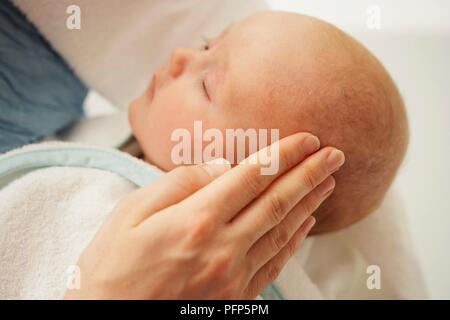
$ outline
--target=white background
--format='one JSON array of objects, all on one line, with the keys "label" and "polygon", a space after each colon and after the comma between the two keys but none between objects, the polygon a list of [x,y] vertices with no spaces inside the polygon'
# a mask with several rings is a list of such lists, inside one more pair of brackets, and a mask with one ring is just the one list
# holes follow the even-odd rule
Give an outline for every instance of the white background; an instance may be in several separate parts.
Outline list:
[{"label": "white background", "polygon": [[[411,135],[410,145],[406,160],[395,185],[404,200],[415,244],[422,264],[431,298],[438,298],[450,299],[450,113],[450,1],[442,0],[427,1],[423,0],[408,1],[404,0],[389,1],[345,0],[335,1],[327,0],[269,0],[271,7],[276,9],[294,11],[318,17],[333,23],[359,40],[381,60],[396,82],[404,98],[409,116]],[[380,8],[380,30],[368,29],[367,24],[368,16],[367,7],[375,5]]]}]

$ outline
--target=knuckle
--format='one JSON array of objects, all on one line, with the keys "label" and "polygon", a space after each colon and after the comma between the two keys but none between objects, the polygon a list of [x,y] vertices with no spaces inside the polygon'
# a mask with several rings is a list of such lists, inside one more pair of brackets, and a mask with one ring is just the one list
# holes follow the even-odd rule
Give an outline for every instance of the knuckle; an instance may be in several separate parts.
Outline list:
[{"label": "knuckle", "polygon": [[292,153],[287,152],[286,150],[281,150],[280,148],[279,155],[279,164],[285,168],[289,168],[295,165],[296,164],[292,156]]},{"label": "knuckle", "polygon": [[289,235],[287,231],[286,230],[279,227],[278,227],[273,230],[273,234],[272,238],[273,244],[276,250],[279,251],[284,247],[285,247],[289,240]]},{"label": "knuckle", "polygon": [[318,208],[321,203],[325,200],[320,191],[316,190],[313,190],[303,201],[303,205],[302,205],[304,213],[311,214]]},{"label": "knuckle", "polygon": [[175,169],[176,170],[176,174],[181,178],[176,180],[179,188],[186,190],[194,190],[198,189],[201,185],[201,177],[196,170],[193,170],[193,167],[186,166],[182,166]]},{"label": "knuckle", "polygon": [[266,200],[268,204],[268,209],[271,213],[272,218],[274,223],[277,224],[283,220],[286,210],[288,206],[285,201],[281,200],[281,196],[273,191],[269,192],[266,197]]},{"label": "knuckle", "polygon": [[310,213],[311,215],[314,211],[316,206],[311,202],[308,202],[304,204],[304,212],[309,215]]},{"label": "knuckle", "polygon": [[303,182],[306,187],[310,190],[314,189],[317,184],[317,180],[315,176],[311,171],[313,171],[309,168],[308,168],[304,171],[303,178]]},{"label": "knuckle", "polygon": [[313,213],[316,207],[316,203],[318,202],[318,197],[312,195],[305,200],[307,201],[304,201],[303,206],[303,211],[308,214]]},{"label": "knuckle", "polygon": [[253,279],[249,286],[246,289],[243,293],[242,298],[242,299],[247,300],[252,300],[256,298],[259,293],[257,289],[263,286],[259,284],[261,280],[257,279]]},{"label": "knuckle", "polygon": [[190,244],[194,246],[204,242],[208,240],[211,234],[213,233],[214,225],[209,217],[205,217],[207,218],[202,218],[194,219],[189,228],[190,236]]},{"label": "knuckle", "polygon": [[211,274],[216,278],[224,280],[228,277],[232,262],[233,256],[231,250],[222,250],[211,263]]},{"label": "knuckle", "polygon": [[286,245],[288,253],[290,257],[294,255],[296,253],[298,244],[297,243],[296,241],[291,241]]},{"label": "knuckle", "polygon": [[244,188],[251,196],[255,197],[259,195],[264,188],[265,186],[264,180],[260,174],[259,175],[259,170],[257,166],[252,165],[252,170],[246,171],[243,175],[243,184]]},{"label": "knuckle", "polygon": [[267,279],[269,283],[275,281],[280,273],[281,271],[281,267],[277,264],[275,263],[271,265],[267,273]]}]

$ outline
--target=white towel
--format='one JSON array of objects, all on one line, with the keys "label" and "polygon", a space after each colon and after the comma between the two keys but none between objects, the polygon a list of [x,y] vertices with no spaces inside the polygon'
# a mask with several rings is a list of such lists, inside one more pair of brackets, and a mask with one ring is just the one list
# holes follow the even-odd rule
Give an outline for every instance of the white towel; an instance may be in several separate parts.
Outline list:
[{"label": "white towel", "polygon": [[135,188],[133,184],[114,174],[96,169],[52,167],[34,171],[14,182],[0,192],[0,299],[57,299],[63,297],[66,283],[70,275],[70,266],[75,265],[78,257],[89,242],[119,198]]},{"label": "white towel", "polygon": [[[427,291],[413,244],[401,202],[395,191],[391,190],[379,208],[366,218],[350,227],[337,232],[312,237],[308,239],[300,250],[288,263],[276,282],[283,294],[291,299],[424,299],[428,297]],[[367,281],[373,272],[370,266],[379,267],[380,272],[381,288],[377,289],[367,285]]]}]

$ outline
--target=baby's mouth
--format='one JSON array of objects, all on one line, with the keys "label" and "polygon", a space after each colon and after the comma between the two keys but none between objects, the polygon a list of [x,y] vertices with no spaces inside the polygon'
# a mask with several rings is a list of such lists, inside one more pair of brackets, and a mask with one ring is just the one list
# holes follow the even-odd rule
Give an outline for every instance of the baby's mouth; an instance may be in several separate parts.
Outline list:
[{"label": "baby's mouth", "polygon": [[150,103],[153,99],[155,94],[155,75],[153,75],[151,82],[147,90],[147,94],[150,101]]}]

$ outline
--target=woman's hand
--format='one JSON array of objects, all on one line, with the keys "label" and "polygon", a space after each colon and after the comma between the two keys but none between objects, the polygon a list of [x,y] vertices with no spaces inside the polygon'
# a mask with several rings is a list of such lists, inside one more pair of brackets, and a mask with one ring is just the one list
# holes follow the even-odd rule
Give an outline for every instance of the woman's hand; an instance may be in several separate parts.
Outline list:
[{"label": "woman's hand", "polygon": [[139,189],[123,198],[80,258],[78,264],[81,271],[81,289],[66,292],[66,298],[97,299],[126,298],[143,299],[253,299],[277,277],[283,267],[305,238],[314,223],[311,214],[334,189],[334,178],[330,175],[344,163],[343,153],[330,147],[319,150],[318,138],[306,133],[300,133],[279,140],[279,169],[276,175],[260,175],[261,164],[241,164],[230,170],[228,165],[208,165],[177,168],[149,186]]}]

